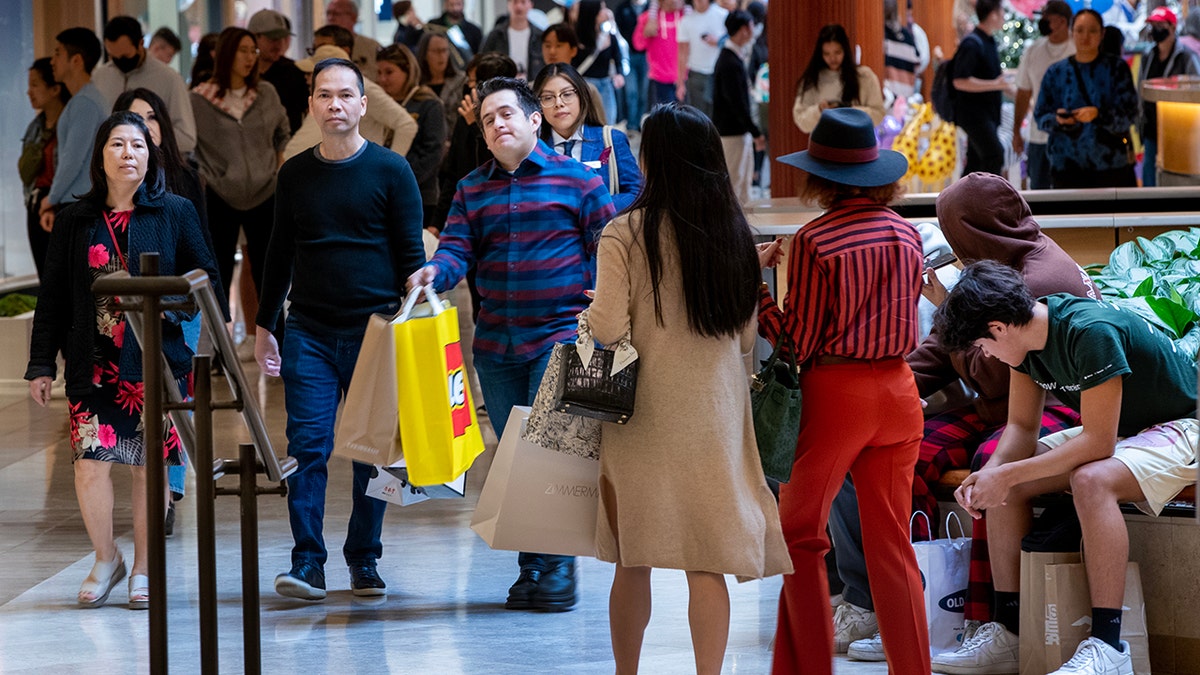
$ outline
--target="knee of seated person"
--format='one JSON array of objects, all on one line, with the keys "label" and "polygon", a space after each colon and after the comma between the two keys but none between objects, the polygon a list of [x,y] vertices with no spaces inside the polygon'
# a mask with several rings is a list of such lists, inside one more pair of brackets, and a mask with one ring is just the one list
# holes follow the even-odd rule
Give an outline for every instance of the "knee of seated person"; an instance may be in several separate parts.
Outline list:
[{"label": "knee of seated person", "polygon": [[1074,469],[1070,475],[1070,482],[1071,492],[1076,502],[1113,498],[1112,479],[1110,472],[1104,462],[1089,462]]}]

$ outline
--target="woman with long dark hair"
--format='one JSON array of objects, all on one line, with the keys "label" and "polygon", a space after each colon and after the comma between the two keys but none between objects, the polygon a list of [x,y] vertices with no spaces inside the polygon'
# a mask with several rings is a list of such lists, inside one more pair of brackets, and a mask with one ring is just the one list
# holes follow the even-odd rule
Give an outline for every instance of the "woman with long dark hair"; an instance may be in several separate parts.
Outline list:
[{"label": "woman with long dark hair", "polygon": [[[602,178],[609,188],[616,210],[621,211],[631,204],[642,188],[642,176],[626,136],[621,130],[609,127],[606,131],[601,115],[588,91],[588,83],[571,65],[564,63],[546,63],[533,84],[533,90],[541,103],[543,116],[541,138],[561,154],[567,154],[593,168]],[[617,185],[613,185],[610,166],[614,162],[616,167]]]},{"label": "woman with long dark hair", "polygon": [[222,287],[229,288],[232,278],[239,231],[244,230],[252,277],[256,291],[260,287],[265,253],[274,221],[274,193],[277,171],[282,161],[282,153],[291,135],[286,112],[273,85],[259,79],[258,52],[254,35],[242,28],[230,27],[222,31],[218,40],[215,67],[212,78],[192,88],[192,105],[196,120],[198,141],[196,152],[207,187],[207,207],[214,250],[220,270]]},{"label": "woman with long dark hair", "polygon": [[573,64],[588,82],[594,86],[599,93],[603,106],[601,116],[607,124],[615,124],[617,113],[616,90],[624,87],[624,74],[627,66],[626,59],[622,56],[621,43],[623,39],[618,32],[614,19],[602,0],[580,0],[577,19],[574,26],[581,46]]},{"label": "woman with long dark hair", "polygon": [[[60,352],[65,360],[64,377],[69,404],[76,491],[87,533],[95,550],[95,562],[76,599],[84,608],[101,606],[127,572],[113,535],[111,466],[122,463],[131,467],[134,538],[134,556],[127,597],[131,610],[148,608],[148,538],[143,418],[142,353],[136,341],[127,338],[125,318],[114,298],[98,298],[91,293],[92,282],[104,275],[123,270],[138,276],[142,252],[158,252],[160,273],[168,277],[198,268],[205,269],[220,296],[216,265],[202,235],[196,212],[187,199],[165,192],[159,153],[141,116],[130,112],[117,112],[100,125],[90,164],[91,191],[57,215],[46,260],[46,276],[35,314],[26,377],[32,398],[43,407],[49,402]],[[183,388],[191,368],[191,351],[185,343],[180,323],[190,315],[182,311],[168,311],[162,316],[162,351],[172,375]],[[178,464],[181,447],[174,427],[166,427],[164,447],[148,451],[163,452],[167,465]]]},{"label": "woman with long dark hair", "polygon": [[[923,430],[922,408],[914,379],[904,357],[917,346],[917,306],[922,286],[922,238],[915,228],[887,206],[902,195],[907,162],[898,152],[878,149],[872,119],[860,109],[824,110],[805,150],[778,159],[805,172],[800,199],[825,211],[793,237],[790,248],[788,286],[781,308],[765,287],[760,290],[759,331],[772,344],[787,338],[801,367],[800,384],[804,403],[791,482],[780,487],[779,512],[796,574],[784,578],[774,650],[774,673],[832,673],[833,625],[824,558],[830,547],[826,528],[831,505],[849,472],[857,490],[866,562],[874,593],[878,623],[891,673],[930,673],[930,652],[921,578],[908,532],[913,477]],[[763,265],[774,265],[781,256],[779,240],[759,251]]]},{"label": "woman with long dark hair", "polygon": [[856,66],[854,53],[845,29],[840,24],[828,24],[820,29],[812,55],[797,85],[796,98],[793,107],[793,118],[798,128],[805,133],[811,133],[824,110],[843,107],[855,107],[869,114],[874,124],[878,125],[886,114],[881,86],[875,72],[864,66]]},{"label": "woman with long dark hair", "polygon": [[767,486],[756,447],[745,361],[755,345],[755,295],[761,278],[752,233],[728,178],[719,135],[709,119],[693,107],[668,104],[656,107],[642,125],[641,161],[646,172],[644,188],[629,210],[607,225],[599,242],[596,298],[586,313],[596,339],[605,344],[617,343],[628,331],[639,354],[637,410],[626,425],[605,425],[600,451],[600,509],[596,541],[599,560],[617,563],[608,610],[617,673],[636,672],[651,605],[650,578],[653,567],[685,570],[689,589],[689,617],[697,674],[720,673],[728,636],[730,606],[724,574],[752,580],[791,571],[773,497]]},{"label": "woman with long dark hair", "polygon": [[458,107],[466,92],[465,86],[468,74],[455,66],[452,52],[455,48],[444,33],[426,32],[419,41],[416,52],[416,58],[420,74],[420,84],[427,87],[437,95],[442,103],[445,122],[445,142],[448,147],[451,134],[458,119]]},{"label": "woman with long dark hair", "polygon": [[377,57],[378,83],[390,97],[403,106],[416,122],[418,130],[410,148],[405,156],[412,168],[420,188],[424,212],[424,221],[427,226],[431,223],[437,210],[439,195],[439,169],[446,149],[445,140],[448,136],[442,104],[436,93],[427,86],[420,84],[421,73],[416,58],[408,48],[400,44],[394,44],[384,49]]},{"label": "woman with long dark hair", "polygon": [[55,80],[49,57],[36,60],[29,69],[27,95],[31,105],[38,113],[28,126],[22,140],[22,149],[18,167],[23,186],[27,213],[27,232],[31,251],[39,279],[42,278],[44,259],[51,234],[41,227],[39,208],[42,201],[48,194],[56,167],[57,145],[56,127],[58,119],[70,98],[70,93],[64,84]]}]

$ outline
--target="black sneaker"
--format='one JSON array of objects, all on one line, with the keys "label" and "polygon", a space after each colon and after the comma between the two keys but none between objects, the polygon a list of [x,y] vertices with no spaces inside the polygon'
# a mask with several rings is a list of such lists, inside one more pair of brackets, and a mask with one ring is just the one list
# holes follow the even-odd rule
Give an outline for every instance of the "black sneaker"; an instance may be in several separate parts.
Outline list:
[{"label": "black sneaker", "polygon": [[275,580],[275,591],[283,596],[315,601],[324,599],[326,595],[326,587],[324,573],[319,565],[309,562],[295,564],[289,573],[278,575]]},{"label": "black sneaker", "polygon": [[362,597],[386,596],[386,584],[377,573],[377,569],[374,562],[368,563],[356,563],[348,565],[351,581],[351,588],[354,595]]},{"label": "black sneaker", "polygon": [[505,608],[512,610],[526,610],[532,608],[532,598],[540,582],[542,571],[535,568],[521,569],[519,577],[509,590]]},{"label": "black sneaker", "polygon": [[164,534],[166,538],[172,538],[174,534],[174,529],[176,518],[176,508],[173,501],[168,503],[164,524]]},{"label": "black sneaker", "polygon": [[550,563],[548,569],[544,572],[531,600],[532,609],[548,612],[560,612],[570,610],[576,602],[575,563],[572,557],[560,562]]}]

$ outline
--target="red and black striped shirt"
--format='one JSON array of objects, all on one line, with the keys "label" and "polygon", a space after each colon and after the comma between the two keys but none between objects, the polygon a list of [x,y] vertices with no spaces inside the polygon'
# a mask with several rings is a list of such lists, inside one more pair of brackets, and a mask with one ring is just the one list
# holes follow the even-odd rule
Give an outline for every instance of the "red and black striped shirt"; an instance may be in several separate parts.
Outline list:
[{"label": "red and black striped shirt", "polygon": [[903,356],[916,348],[918,328],[917,308],[922,283],[923,261],[922,238],[913,225],[888,208],[860,197],[836,202],[829,210],[798,231],[791,244],[787,288],[782,310],[764,288],[760,300],[758,332],[774,344],[782,332],[792,337],[800,364],[823,354],[864,360]]}]

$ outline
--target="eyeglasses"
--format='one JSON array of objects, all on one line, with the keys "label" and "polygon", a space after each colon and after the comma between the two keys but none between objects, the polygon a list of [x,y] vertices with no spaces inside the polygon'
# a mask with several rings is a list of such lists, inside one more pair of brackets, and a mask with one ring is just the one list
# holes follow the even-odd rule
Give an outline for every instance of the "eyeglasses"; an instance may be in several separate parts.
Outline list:
[{"label": "eyeglasses", "polygon": [[243,48],[239,48],[236,52],[240,55],[246,55],[259,56],[260,52],[257,48],[247,49]]},{"label": "eyeglasses", "polygon": [[567,89],[557,94],[545,93],[539,96],[539,100],[543,108],[552,108],[556,103],[556,101],[560,101],[565,105],[569,105],[574,102],[577,96],[577,91],[574,89]]}]

